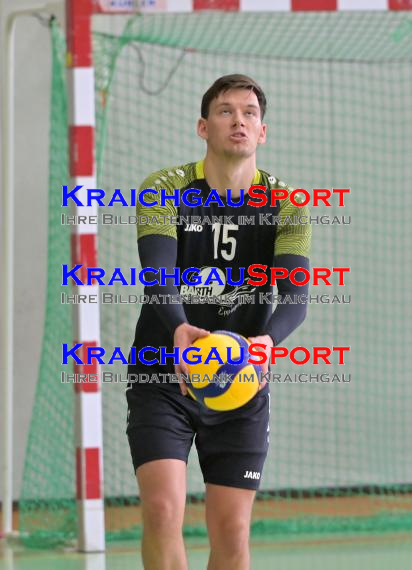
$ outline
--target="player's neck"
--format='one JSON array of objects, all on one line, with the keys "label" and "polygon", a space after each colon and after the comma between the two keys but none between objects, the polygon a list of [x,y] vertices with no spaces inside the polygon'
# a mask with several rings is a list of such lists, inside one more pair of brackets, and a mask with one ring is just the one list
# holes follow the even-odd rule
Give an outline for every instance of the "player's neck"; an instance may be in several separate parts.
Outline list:
[{"label": "player's neck", "polygon": [[256,171],[256,159],[254,155],[246,159],[229,161],[226,157],[220,157],[207,153],[204,162],[204,172],[206,180],[211,188],[215,188],[221,196],[226,196],[226,190],[230,187],[232,198],[240,196],[240,189],[244,188],[246,193],[252,184]]}]

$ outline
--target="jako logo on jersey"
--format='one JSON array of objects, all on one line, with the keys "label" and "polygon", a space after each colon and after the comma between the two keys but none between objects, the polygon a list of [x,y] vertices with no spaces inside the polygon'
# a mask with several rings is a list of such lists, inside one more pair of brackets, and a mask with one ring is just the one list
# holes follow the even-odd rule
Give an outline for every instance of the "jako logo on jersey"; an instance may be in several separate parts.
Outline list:
[{"label": "jako logo on jersey", "polygon": [[201,225],[194,224],[190,224],[186,226],[184,231],[189,231],[201,232],[203,228],[203,226]]},{"label": "jako logo on jersey", "polygon": [[260,479],[260,472],[245,471],[244,478],[246,478],[258,480]]}]

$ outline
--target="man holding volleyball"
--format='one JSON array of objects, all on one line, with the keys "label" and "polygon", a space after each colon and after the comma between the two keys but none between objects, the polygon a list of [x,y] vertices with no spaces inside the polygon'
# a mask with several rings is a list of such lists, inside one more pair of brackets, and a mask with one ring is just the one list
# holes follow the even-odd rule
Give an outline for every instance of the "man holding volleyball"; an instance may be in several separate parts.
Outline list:
[{"label": "man holding volleyball", "polygon": [[[252,185],[283,189],[288,187],[275,176],[256,168],[256,148],[266,140],[266,126],[263,122],[267,101],[262,90],[254,80],[241,74],[220,77],[203,96],[197,134],[206,141],[207,150],[204,160],[158,171],[144,181],[141,188],[154,190],[145,194],[146,203],[159,203],[151,207],[138,205],[138,215],[158,216],[159,224],[138,226],[138,247],[142,268],[166,268],[168,274],[194,267],[205,269],[216,268],[224,274],[226,268],[239,269],[258,263],[268,267],[309,268],[310,225],[259,224],[259,214],[271,214],[282,217],[308,214],[306,207],[298,208],[287,199],[257,208],[240,199],[242,188],[246,194]],[[187,392],[185,383],[134,383],[128,385],[128,436],[133,463],[139,485],[143,517],[142,557],[146,570],[185,569],[187,565],[182,532],[186,495],[186,465],[191,445],[195,440],[206,489],[206,519],[211,549],[208,570],[244,570],[250,567],[249,534],[252,507],[268,448],[269,404],[269,386],[262,382],[259,392],[244,407],[228,412],[213,412],[198,404]],[[216,289],[214,285],[199,289],[202,295],[214,295],[216,303],[144,304],[137,324],[134,344],[137,353],[143,347],[167,347],[170,354],[178,346],[181,353],[197,339],[217,330],[233,331],[269,348],[285,339],[306,317],[306,305],[280,303],[272,314],[272,305],[259,303],[259,293],[271,293],[270,283],[260,287],[249,286],[247,276],[243,283]],[[172,196],[193,188],[205,197],[215,188],[224,204],[198,202],[194,207],[169,199],[161,206],[157,191],[161,188]],[[171,359],[169,364],[129,364],[128,374],[188,374],[187,365],[181,360],[175,369]],[[175,216],[207,218],[227,216],[228,223],[175,225],[166,221]],[[175,286],[169,279],[167,284],[146,287],[145,294],[184,295],[186,285]],[[279,295],[307,294],[307,288],[294,285],[286,278],[278,282]],[[255,304],[243,304],[240,298],[245,294],[255,296]],[[227,191],[230,187],[232,199],[240,198],[238,207],[227,203]],[[238,223],[246,219],[255,223]]]}]

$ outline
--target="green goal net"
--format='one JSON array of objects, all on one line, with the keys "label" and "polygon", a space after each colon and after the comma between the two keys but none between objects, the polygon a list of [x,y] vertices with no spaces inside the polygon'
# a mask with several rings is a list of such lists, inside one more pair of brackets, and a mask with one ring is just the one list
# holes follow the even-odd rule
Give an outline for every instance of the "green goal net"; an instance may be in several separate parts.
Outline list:
[{"label": "green goal net", "polygon": [[[202,94],[218,76],[230,73],[248,73],[261,84],[268,98],[268,143],[258,149],[258,165],[295,188],[352,188],[343,208],[314,207],[312,265],[322,267],[352,267],[343,287],[314,286],[306,322],[287,341],[286,346],[352,346],[343,366],[298,366],[283,361],[275,367],[282,380],[271,384],[271,417],[270,450],[255,507],[252,532],[294,537],[309,533],[366,532],[412,530],[412,385],[410,376],[411,312],[407,296],[412,276],[410,260],[412,195],[410,185],[412,178],[412,16],[403,12],[301,13],[208,13],[139,15],[129,20],[99,16],[94,23],[93,42],[96,89],[98,187],[108,190],[136,188],[150,172],[203,158],[205,149],[195,130]],[[61,343],[72,341],[71,306],[61,304],[61,263],[70,263],[70,227],[61,225],[61,185],[68,182],[67,99],[65,88],[65,41],[59,26],[51,24],[52,48],[47,305],[41,363],[26,454],[20,506],[20,528],[32,545],[50,545],[76,538],[73,385],[61,383]],[[105,502],[107,539],[140,536],[141,514],[125,431],[126,412],[125,385],[120,382],[103,384]],[[139,266],[135,225],[119,224],[99,226],[99,265],[106,268]],[[119,345],[128,352],[141,304],[101,304],[101,345]],[[186,534],[204,534],[203,484],[194,449],[189,460]],[[142,294],[142,289],[116,286],[101,290],[123,296]],[[125,218],[136,213],[131,209],[112,207],[103,211]],[[125,367],[109,367],[111,372],[126,375]]]}]

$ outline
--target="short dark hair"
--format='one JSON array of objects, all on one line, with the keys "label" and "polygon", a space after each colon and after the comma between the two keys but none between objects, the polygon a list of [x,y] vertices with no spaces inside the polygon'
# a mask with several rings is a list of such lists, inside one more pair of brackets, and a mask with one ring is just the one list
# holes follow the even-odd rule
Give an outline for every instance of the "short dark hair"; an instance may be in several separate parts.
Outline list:
[{"label": "short dark hair", "polygon": [[205,93],[202,98],[201,107],[201,117],[207,119],[209,114],[210,106],[211,101],[216,98],[221,94],[231,89],[248,89],[254,92],[257,97],[261,114],[261,119],[263,119],[266,109],[267,104],[265,94],[259,85],[251,78],[245,75],[237,74],[232,74],[223,76],[217,79]]}]

